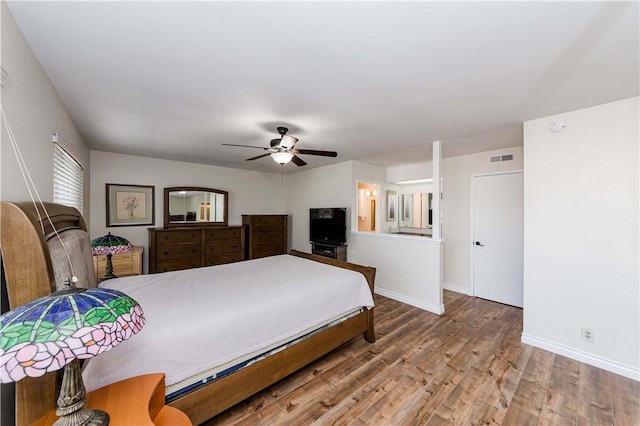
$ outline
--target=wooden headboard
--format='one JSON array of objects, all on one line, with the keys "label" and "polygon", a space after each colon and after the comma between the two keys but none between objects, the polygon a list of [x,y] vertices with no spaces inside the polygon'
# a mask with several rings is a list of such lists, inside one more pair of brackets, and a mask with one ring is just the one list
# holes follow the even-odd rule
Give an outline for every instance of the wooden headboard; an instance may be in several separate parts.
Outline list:
[{"label": "wooden headboard", "polygon": [[[56,287],[53,269],[47,241],[53,232],[53,227],[60,232],[69,229],[87,229],[83,217],[77,209],[52,203],[45,202],[44,205],[51,220],[47,216],[39,205],[40,217],[32,202],[0,202],[0,248],[2,252],[10,309],[13,309],[30,301],[47,295],[55,291]],[[62,372],[61,370],[37,378],[25,378],[16,384],[16,425],[30,424],[54,408]]]}]

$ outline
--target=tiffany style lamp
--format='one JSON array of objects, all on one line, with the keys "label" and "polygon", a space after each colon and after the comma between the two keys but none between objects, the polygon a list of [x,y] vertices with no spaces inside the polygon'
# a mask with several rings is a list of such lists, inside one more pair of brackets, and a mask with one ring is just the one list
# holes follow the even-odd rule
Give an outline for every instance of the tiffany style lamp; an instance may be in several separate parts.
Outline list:
[{"label": "tiffany style lamp", "polygon": [[88,289],[69,287],[28,303],[0,316],[0,383],[16,382],[26,377],[39,377],[49,372],[65,367],[56,414],[60,417],[55,425],[108,424],[109,415],[101,411],[84,408],[86,391],[81,376],[79,360],[94,357],[118,345],[140,331],[145,322],[143,311],[137,302],[118,290],[94,288]]},{"label": "tiffany style lamp", "polygon": [[133,250],[132,244],[127,240],[125,238],[113,235],[110,232],[106,235],[95,239],[91,241],[92,255],[97,256],[106,255],[107,259],[104,276],[103,275],[102,280],[110,279],[117,277],[113,274],[112,259],[112,255],[115,254],[125,253]]}]

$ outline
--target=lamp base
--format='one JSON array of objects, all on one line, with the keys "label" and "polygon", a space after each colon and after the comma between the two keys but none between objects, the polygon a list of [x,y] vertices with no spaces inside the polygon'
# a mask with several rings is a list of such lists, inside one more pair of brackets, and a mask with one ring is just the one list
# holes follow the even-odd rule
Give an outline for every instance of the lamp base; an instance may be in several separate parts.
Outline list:
[{"label": "lamp base", "polygon": [[83,408],[86,402],[85,396],[86,392],[82,379],[79,360],[75,359],[64,367],[64,370],[60,394],[57,401],[58,405],[56,413],[60,418],[53,424],[57,426],[76,426],[93,425],[97,426],[109,424],[109,415],[105,412],[98,410]]},{"label": "lamp base", "polygon": [[84,408],[70,414],[61,416],[53,425],[56,426],[104,426],[109,425],[109,414],[103,411]]},{"label": "lamp base", "polygon": [[101,280],[102,281],[109,279],[116,278],[117,276],[113,274],[112,259],[112,254],[110,253],[106,255],[107,259],[107,260],[105,268],[105,272]]}]

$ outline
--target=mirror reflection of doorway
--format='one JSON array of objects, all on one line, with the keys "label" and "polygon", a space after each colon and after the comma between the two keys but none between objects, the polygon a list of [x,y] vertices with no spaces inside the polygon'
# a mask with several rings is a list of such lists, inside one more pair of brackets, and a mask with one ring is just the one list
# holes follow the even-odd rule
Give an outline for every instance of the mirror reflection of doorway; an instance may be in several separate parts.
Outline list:
[{"label": "mirror reflection of doorway", "polygon": [[375,231],[376,217],[376,201],[377,200],[373,199],[371,201],[371,222],[370,229],[373,231]]},{"label": "mirror reflection of doorway", "polygon": [[209,221],[210,221],[211,217],[211,205],[210,203],[206,203],[206,210],[205,207],[205,203],[200,203],[200,220]]}]

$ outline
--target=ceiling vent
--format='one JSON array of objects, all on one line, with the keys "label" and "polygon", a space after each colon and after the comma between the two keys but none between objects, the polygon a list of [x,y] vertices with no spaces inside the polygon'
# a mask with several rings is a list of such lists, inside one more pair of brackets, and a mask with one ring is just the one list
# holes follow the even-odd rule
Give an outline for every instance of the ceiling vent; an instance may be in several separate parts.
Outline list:
[{"label": "ceiling vent", "polygon": [[512,154],[506,154],[504,155],[498,156],[494,156],[490,157],[490,163],[495,163],[502,162],[511,161],[514,159],[514,155]]}]

